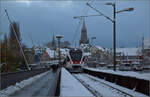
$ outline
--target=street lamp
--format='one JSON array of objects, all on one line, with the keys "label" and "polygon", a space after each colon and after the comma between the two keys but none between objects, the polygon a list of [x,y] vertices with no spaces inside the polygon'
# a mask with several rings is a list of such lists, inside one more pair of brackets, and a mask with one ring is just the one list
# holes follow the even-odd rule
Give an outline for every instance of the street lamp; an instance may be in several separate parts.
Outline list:
[{"label": "street lamp", "polygon": [[60,49],[60,39],[63,38],[63,37],[59,35],[60,36],[56,36],[57,40],[58,38],[58,42],[59,54],[59,66],[61,62]]},{"label": "street lamp", "polygon": [[113,6],[113,10],[114,8],[113,13],[113,19],[112,19],[101,12],[95,8],[93,7],[88,3],[87,2],[87,6],[88,6],[97,12],[101,15],[105,17],[106,19],[110,20],[113,24],[113,42],[114,54],[112,55],[114,55],[113,59],[114,63],[114,71],[116,71],[116,13],[118,13],[128,11],[132,11],[135,9],[133,8],[126,8],[122,10],[118,11],[116,11],[116,5],[114,1],[114,3],[110,2],[109,2],[104,5],[109,5]]},{"label": "street lamp", "polygon": [[116,3],[108,2],[104,4],[106,5],[110,5],[114,6],[115,4]]},{"label": "street lamp", "polygon": [[133,8],[126,8],[122,10],[118,11],[116,11],[116,4],[114,3],[109,2],[104,5],[112,5],[113,7],[113,38],[114,36],[113,40],[113,44],[114,52],[113,50],[114,54],[112,55],[114,55],[113,59],[114,63],[114,71],[116,71],[116,13],[118,13],[128,11],[132,11],[135,9]]},{"label": "street lamp", "polygon": [[115,12],[118,13],[128,11],[133,11],[135,9],[133,8],[126,8],[122,10]]}]

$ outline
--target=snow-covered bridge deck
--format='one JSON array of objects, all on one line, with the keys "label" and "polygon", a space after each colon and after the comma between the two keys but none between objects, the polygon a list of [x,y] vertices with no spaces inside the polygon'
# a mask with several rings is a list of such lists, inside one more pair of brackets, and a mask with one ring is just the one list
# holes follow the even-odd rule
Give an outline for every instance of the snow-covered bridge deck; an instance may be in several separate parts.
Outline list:
[{"label": "snow-covered bridge deck", "polygon": [[7,97],[11,96],[16,97],[25,97],[40,96],[45,96],[43,97],[50,96],[55,96],[56,88],[58,80],[59,70],[56,72],[54,72],[51,70],[48,71],[38,75],[25,80],[20,82],[21,83],[16,83],[15,85],[11,86],[10,86],[7,88],[1,91],[0,92],[0,97]]},{"label": "snow-covered bridge deck", "polygon": [[84,68],[92,71],[101,72],[112,74],[124,76],[134,77],[138,79],[140,79],[149,80],[150,82],[150,73],[140,73],[142,72],[138,73],[140,72],[128,71],[122,71],[116,70],[118,71],[109,70],[105,70],[94,68],[84,67]]},{"label": "snow-covered bridge deck", "polygon": [[96,91],[96,97],[112,97],[110,96],[115,97],[148,97],[148,96],[130,89],[117,85],[114,83],[109,82],[104,80],[105,79],[100,79],[96,77],[86,74],[82,73],[83,74],[75,74],[73,75],[77,77],[76,78],[80,80],[82,83],[93,91]]},{"label": "snow-covered bridge deck", "polygon": [[149,88],[149,82],[148,77],[149,73],[145,74],[146,73],[140,73],[142,74],[135,72],[130,71],[126,72],[120,71],[115,71],[115,72],[112,70],[103,70],[91,68],[84,68],[84,72],[91,75],[98,77],[105,80],[116,84],[127,88],[133,90],[137,91],[138,92],[142,93],[146,95],[150,95]]},{"label": "snow-covered bridge deck", "polygon": [[66,96],[64,97],[68,96],[66,97],[73,96],[93,96],[79,81],[74,77],[64,68],[62,68],[61,75],[60,90],[60,96]]}]

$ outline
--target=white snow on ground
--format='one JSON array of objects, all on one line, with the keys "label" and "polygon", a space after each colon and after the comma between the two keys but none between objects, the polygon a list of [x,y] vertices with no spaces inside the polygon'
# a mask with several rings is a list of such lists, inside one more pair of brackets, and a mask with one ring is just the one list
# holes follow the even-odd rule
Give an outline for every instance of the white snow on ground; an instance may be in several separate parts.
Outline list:
[{"label": "white snow on ground", "polygon": [[12,94],[15,93],[15,92],[20,90],[26,86],[31,84],[37,80],[37,79],[41,79],[40,78],[48,73],[48,72],[48,71],[41,74],[35,76],[28,79],[27,79],[15,84],[16,85],[12,85],[0,91],[0,97],[7,97]]},{"label": "white snow on ground", "polygon": [[[130,94],[135,97],[149,97],[145,95],[138,92],[136,92],[133,90],[128,89],[124,87],[122,87],[113,83],[106,81],[102,79],[97,78],[93,76],[86,74],[75,74],[75,76],[86,83],[95,90],[99,92],[103,97],[111,97],[109,96],[113,97],[111,96],[118,97],[125,97],[125,95],[117,90],[116,89],[118,89],[126,93]],[[111,86],[115,88],[117,88],[115,89],[113,89],[109,87],[110,86]],[[107,85],[105,85],[106,83]],[[107,86],[108,84],[109,86]],[[95,80],[92,80],[93,79]]]},{"label": "white snow on ground", "polygon": [[97,45],[95,47],[102,51],[104,51],[106,50],[102,47]]},{"label": "white snow on ground", "polygon": [[69,96],[67,97],[72,96],[93,96],[80,82],[76,79],[64,68],[62,68],[61,72],[61,76],[60,91],[60,96]]},{"label": "white snow on ground", "polygon": [[144,48],[149,49],[150,47],[150,38],[145,38],[144,41]]},{"label": "white snow on ground", "polygon": [[55,72],[53,72],[52,70],[50,71],[45,75],[43,76],[38,80],[30,85],[27,86],[11,95],[9,96],[16,97],[47,97],[54,96],[55,94],[56,88],[58,77],[58,75],[59,71]]},{"label": "white snow on ground", "polygon": [[62,55],[66,55],[67,54],[69,49],[65,48],[60,48],[60,51]]},{"label": "white snow on ground", "polygon": [[51,58],[55,57],[54,56],[54,52],[56,51],[49,49],[51,48],[46,48],[46,51],[50,57]]},{"label": "white snow on ground", "polygon": [[130,71],[120,71],[116,70],[118,71],[108,70],[102,70],[95,68],[83,67],[86,69],[94,71],[108,73],[118,75],[125,76],[134,77],[138,79],[150,80],[150,73],[141,73]]},{"label": "white snow on ground", "polygon": [[117,53],[121,53],[120,52],[124,54],[126,56],[137,56],[138,54],[138,50],[140,50],[140,48],[117,48],[116,51]]}]

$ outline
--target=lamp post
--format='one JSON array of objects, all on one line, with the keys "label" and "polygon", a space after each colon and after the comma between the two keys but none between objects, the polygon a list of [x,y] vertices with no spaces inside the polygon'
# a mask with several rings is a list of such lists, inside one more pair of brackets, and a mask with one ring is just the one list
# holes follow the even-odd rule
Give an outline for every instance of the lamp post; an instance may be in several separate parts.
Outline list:
[{"label": "lamp post", "polygon": [[114,71],[116,71],[116,7],[115,3],[113,3],[109,2],[109,3],[104,4],[107,5],[112,5],[113,7],[113,22],[112,20],[113,24],[113,57],[114,67]]},{"label": "lamp post", "polygon": [[113,57],[114,67],[114,71],[116,71],[116,13],[118,13],[126,11],[132,11],[135,9],[133,8],[126,8],[122,10],[116,12],[116,6],[115,2],[113,3],[109,2],[104,5],[109,5],[113,6],[113,49],[114,47],[113,51],[114,49],[113,53]]},{"label": "lamp post", "polygon": [[116,71],[116,13],[118,13],[128,11],[132,11],[135,9],[133,8],[126,8],[122,10],[116,11],[116,5],[114,1],[114,3],[110,2],[105,4],[105,5],[109,5],[113,6],[113,19],[112,19],[98,10],[92,6],[88,3],[86,3],[87,5],[88,6],[92,9],[96,11],[98,14],[99,12],[99,15],[95,15],[81,16],[75,16],[74,19],[78,18],[89,17],[99,16],[103,16],[107,19],[111,21],[113,24],[113,46],[114,50],[113,48],[114,52],[113,50],[114,55],[113,53],[114,58],[113,56],[114,66],[114,71]]},{"label": "lamp post", "polygon": [[61,62],[60,49],[60,39],[63,38],[63,37],[59,35],[60,36],[56,36],[56,37],[58,40],[58,44],[59,52],[58,50],[59,56],[59,66]]},{"label": "lamp post", "polygon": [[[104,16],[106,19],[110,20],[113,24],[113,49],[114,47],[113,51],[114,49],[113,54],[114,52],[113,57],[114,55],[113,59],[114,63],[113,61],[114,65],[114,71],[116,71],[116,13],[118,13],[128,11],[132,11],[135,9],[133,8],[126,8],[122,10],[118,11],[116,11],[116,5],[114,1],[114,3],[110,2],[105,4],[105,5],[109,5],[113,6],[113,19],[112,19],[101,12],[92,6],[88,3],[87,2],[87,6],[88,6],[92,9],[99,13],[99,15],[100,16]],[[89,17],[98,16],[98,15],[91,15],[87,16],[78,16],[74,17],[75,19],[78,18]]]}]

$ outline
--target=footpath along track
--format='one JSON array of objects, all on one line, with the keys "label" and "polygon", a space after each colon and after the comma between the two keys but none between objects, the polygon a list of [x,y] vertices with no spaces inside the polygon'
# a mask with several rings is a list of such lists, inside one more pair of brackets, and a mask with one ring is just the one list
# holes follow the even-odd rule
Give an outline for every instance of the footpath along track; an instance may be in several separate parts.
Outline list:
[{"label": "footpath along track", "polygon": [[50,68],[39,68],[41,69],[36,69],[24,71],[21,71],[9,73],[2,73],[0,74],[1,80],[1,85],[0,90],[2,90],[8,87],[8,86],[15,85],[15,83],[17,83],[29,78],[37,75],[45,72],[50,70]]},{"label": "footpath along track", "polygon": [[58,78],[59,70],[55,72],[54,73],[51,69],[50,71],[47,71],[47,74],[43,76],[41,76],[43,77],[39,79],[33,83],[27,86],[26,86],[20,90],[16,92],[15,93],[10,95],[10,97],[33,97],[46,96],[44,97],[49,96],[55,96],[57,83]]},{"label": "footpath along track", "polygon": [[120,86],[116,85],[113,83],[108,82],[102,79],[97,78],[93,76],[86,74],[73,74],[74,77],[81,82],[81,84],[87,88],[94,96],[99,97],[106,97],[110,96],[121,97],[132,97],[139,96],[146,97],[146,95],[139,93],[133,91],[135,90],[130,90]]}]

